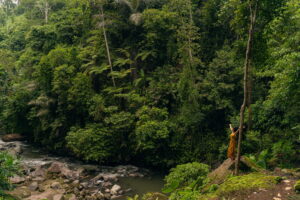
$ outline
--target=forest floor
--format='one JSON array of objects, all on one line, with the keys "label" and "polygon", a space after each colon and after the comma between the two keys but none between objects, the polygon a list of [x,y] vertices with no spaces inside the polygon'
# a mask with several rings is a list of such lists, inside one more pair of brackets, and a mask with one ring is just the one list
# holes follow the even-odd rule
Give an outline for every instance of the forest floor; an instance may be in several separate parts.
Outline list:
[{"label": "forest floor", "polygon": [[297,194],[294,190],[294,186],[297,180],[295,177],[289,177],[284,180],[283,180],[279,183],[275,184],[270,187],[266,187],[254,188],[249,189],[245,187],[242,187],[236,190],[232,190],[232,191],[227,193],[223,196],[224,195],[218,195],[218,197],[212,198],[200,198],[201,200],[203,199],[220,200],[300,200],[300,194]]},{"label": "forest floor", "polygon": [[248,197],[244,197],[245,200],[300,200],[300,194],[296,194],[293,187],[294,187],[296,180],[289,179],[285,179],[287,180],[284,180],[280,183],[275,186],[274,188],[270,189],[261,189],[252,193],[253,194],[246,196]]},{"label": "forest floor", "polygon": [[241,174],[240,176],[232,176],[233,171],[232,171],[234,161],[232,161],[229,159],[225,161],[215,170],[208,176],[213,180],[211,184],[217,184],[217,190],[209,192],[205,195],[201,195],[199,199],[228,200],[300,200],[300,194],[296,194],[294,187],[297,181],[300,180],[300,169],[285,169],[277,168],[273,171],[268,171],[263,169],[256,165],[244,156],[243,161],[243,165],[248,167],[257,172],[254,172]]}]

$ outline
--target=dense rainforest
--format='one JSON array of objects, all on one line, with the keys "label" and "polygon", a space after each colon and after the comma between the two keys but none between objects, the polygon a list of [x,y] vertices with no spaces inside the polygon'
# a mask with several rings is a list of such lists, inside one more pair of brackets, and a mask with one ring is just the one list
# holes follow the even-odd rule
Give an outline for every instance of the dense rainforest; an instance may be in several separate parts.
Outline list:
[{"label": "dense rainforest", "polygon": [[[212,166],[226,159],[226,151],[229,140],[229,122],[238,127],[240,109],[243,99],[243,72],[250,20],[249,1],[244,0],[20,0],[0,0],[0,123],[3,133],[22,133],[34,144],[53,152],[75,156],[83,160],[104,164],[132,163],[144,166],[166,169],[184,163],[198,161]],[[300,5],[298,0],[259,0],[257,4],[257,18],[253,33],[253,47],[251,53],[251,98],[245,114],[245,132],[242,142],[242,155],[249,155],[264,162],[269,167],[282,166],[287,167],[299,164],[300,114]]]}]

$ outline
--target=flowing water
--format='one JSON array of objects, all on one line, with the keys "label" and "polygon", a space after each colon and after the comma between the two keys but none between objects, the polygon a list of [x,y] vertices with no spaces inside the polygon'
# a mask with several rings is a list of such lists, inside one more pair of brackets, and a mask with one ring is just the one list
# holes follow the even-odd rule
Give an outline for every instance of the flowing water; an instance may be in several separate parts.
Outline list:
[{"label": "flowing water", "polygon": [[[67,164],[72,167],[79,167],[83,166],[91,168],[106,169],[104,170],[109,171],[112,167],[92,165],[83,163],[83,162],[67,157],[59,157],[43,152],[40,150],[31,146],[31,145],[26,143],[22,143],[22,148],[23,152],[21,155],[21,162],[27,165],[32,167],[54,161],[59,161]],[[130,192],[126,193],[127,196],[133,196],[136,194],[140,195],[150,192],[160,192],[163,186],[163,175],[149,170],[144,169],[141,171],[145,171],[147,175],[143,177],[126,177],[120,178],[118,184],[124,189],[129,189],[130,187]],[[0,143],[2,142],[0,139]],[[125,197],[122,199],[126,199]]]}]

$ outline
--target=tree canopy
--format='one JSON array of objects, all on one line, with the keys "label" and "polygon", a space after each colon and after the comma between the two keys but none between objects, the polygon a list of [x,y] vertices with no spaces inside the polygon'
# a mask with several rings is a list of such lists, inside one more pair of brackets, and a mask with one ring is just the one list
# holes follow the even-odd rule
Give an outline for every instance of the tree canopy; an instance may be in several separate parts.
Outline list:
[{"label": "tree canopy", "polygon": [[[247,0],[52,0],[23,0],[16,2],[9,0],[1,0],[0,5],[0,126],[8,133],[18,132],[24,134],[33,142],[49,150],[61,154],[67,152],[82,159],[104,163],[119,163],[128,162],[165,168],[188,162],[201,162],[213,164],[225,158],[228,139],[228,123],[239,124],[239,111],[243,98],[243,66],[247,44],[250,13]],[[244,135],[243,154],[258,154],[265,149],[270,152],[270,164],[292,165],[299,158],[300,120],[299,112],[300,108],[300,48],[300,6],[298,0],[260,0],[258,4],[257,19],[253,37],[253,44],[251,64],[252,70],[252,127]],[[291,150],[287,152],[289,159],[283,157],[280,150],[285,148]],[[246,116],[246,126],[250,123]]]}]

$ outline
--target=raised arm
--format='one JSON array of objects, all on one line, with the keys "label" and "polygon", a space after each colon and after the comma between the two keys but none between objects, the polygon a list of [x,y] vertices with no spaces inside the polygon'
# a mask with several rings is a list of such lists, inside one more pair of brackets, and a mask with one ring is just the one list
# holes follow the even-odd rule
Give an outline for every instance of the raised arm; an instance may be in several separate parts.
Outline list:
[{"label": "raised arm", "polygon": [[239,128],[238,130],[234,132],[234,136],[235,135],[239,132]]},{"label": "raised arm", "polygon": [[230,129],[233,133],[234,131],[234,127],[233,129],[232,124],[229,124]]}]

